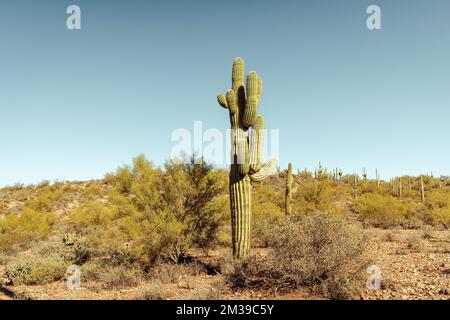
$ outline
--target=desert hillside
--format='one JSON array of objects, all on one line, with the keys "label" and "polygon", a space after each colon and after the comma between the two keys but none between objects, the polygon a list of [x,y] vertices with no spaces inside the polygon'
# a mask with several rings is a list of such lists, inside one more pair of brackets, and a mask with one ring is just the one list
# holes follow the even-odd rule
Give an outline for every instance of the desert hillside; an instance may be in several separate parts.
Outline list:
[{"label": "desert hillside", "polygon": [[[98,181],[42,183],[30,186],[18,184],[0,190],[0,299],[262,299],[450,299],[450,182],[446,178],[420,177],[398,177],[388,182],[357,175],[347,175],[336,169],[330,172],[321,166],[314,172],[303,171],[292,174],[292,193],[287,197],[288,171],[280,171],[275,176],[253,185],[251,257],[242,262],[231,259],[231,237],[227,172],[205,164],[167,162],[161,169],[139,155],[130,167],[122,167]],[[80,290],[67,289],[68,266],[80,267],[81,281]],[[369,266],[379,269],[381,290],[368,290]]]}]

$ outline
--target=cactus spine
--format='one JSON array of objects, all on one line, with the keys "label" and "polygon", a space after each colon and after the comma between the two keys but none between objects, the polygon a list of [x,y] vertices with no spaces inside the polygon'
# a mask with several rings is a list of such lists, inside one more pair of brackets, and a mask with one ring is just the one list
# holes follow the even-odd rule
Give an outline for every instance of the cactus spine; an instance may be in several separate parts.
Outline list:
[{"label": "cactus spine", "polygon": [[230,201],[232,236],[233,256],[238,259],[247,257],[250,252],[251,212],[251,201],[252,183],[261,181],[273,174],[277,167],[277,161],[273,159],[264,164],[261,163],[261,156],[264,132],[264,121],[262,116],[258,115],[258,106],[262,92],[262,81],[256,72],[250,71],[247,76],[246,89],[244,83],[245,79],[244,62],[242,58],[236,58],[233,63],[232,72],[232,86],[226,95],[219,94],[217,98],[219,104],[229,111],[231,130],[231,164],[229,177],[230,183]]}]

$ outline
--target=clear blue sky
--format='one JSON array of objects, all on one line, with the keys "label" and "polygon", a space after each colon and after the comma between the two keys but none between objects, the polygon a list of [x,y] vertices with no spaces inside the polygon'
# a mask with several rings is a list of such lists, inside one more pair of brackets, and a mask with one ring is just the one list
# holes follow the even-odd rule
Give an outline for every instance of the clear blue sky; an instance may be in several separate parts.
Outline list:
[{"label": "clear blue sky", "polygon": [[[385,179],[395,175],[427,173],[450,175],[450,2],[446,0],[421,1],[405,0],[288,1],[246,0],[141,1],[71,0],[1,0],[0,6],[0,186],[18,182],[31,183],[46,179],[97,179],[141,152],[158,164],[167,159],[174,144],[169,138],[173,130],[179,128],[193,129],[194,120],[202,120],[205,128],[227,129],[229,123],[226,112],[216,104],[216,94],[229,88],[231,63],[234,57],[242,55],[248,68],[256,70],[264,81],[264,91],[259,110],[266,118],[266,128],[280,128],[280,158],[282,168],[291,160],[296,167],[314,168],[320,161],[331,168],[338,166],[346,172],[361,172],[364,165],[372,176],[376,167]],[[69,31],[66,27],[66,6],[77,3],[82,9],[82,31]],[[366,27],[366,9],[369,4],[378,4],[382,11],[382,31],[369,31]]]}]

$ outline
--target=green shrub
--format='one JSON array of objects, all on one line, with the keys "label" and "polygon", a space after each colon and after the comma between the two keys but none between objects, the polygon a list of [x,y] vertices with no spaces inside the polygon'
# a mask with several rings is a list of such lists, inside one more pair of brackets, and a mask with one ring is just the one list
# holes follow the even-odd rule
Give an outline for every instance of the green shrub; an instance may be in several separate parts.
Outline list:
[{"label": "green shrub", "polygon": [[63,279],[65,275],[66,269],[69,265],[62,259],[54,256],[44,257],[35,256],[31,258],[23,258],[13,261],[6,265],[4,276],[8,283],[14,285],[33,285],[46,284]]},{"label": "green shrub", "polygon": [[22,183],[19,182],[12,185],[8,186],[7,186],[3,188],[2,189],[6,191],[16,191],[21,190],[25,188],[25,185]]},{"label": "green shrub", "polygon": [[442,225],[447,228],[450,227],[450,193],[444,190],[435,190],[426,195],[426,202],[429,212],[429,219],[431,224],[438,225]]},{"label": "green shrub", "polygon": [[408,220],[414,220],[416,217],[416,213],[418,209],[418,205],[410,201],[408,202],[404,202],[392,196],[386,196],[374,193],[366,193],[357,199],[354,203],[355,211],[367,222],[375,226],[382,227],[388,227],[400,225]]},{"label": "green shrub", "polygon": [[114,189],[109,195],[107,203],[100,203],[88,200],[83,206],[74,210],[71,215],[71,222],[75,231],[85,234],[93,244],[110,257],[114,265],[132,265],[137,263],[146,268],[158,262],[161,258],[179,262],[187,255],[187,251],[193,246],[207,248],[216,242],[220,227],[228,214],[228,199],[224,196],[227,184],[224,178],[224,172],[220,170],[214,171],[213,167],[202,162],[198,164],[192,159],[186,164],[166,162],[164,172],[160,169],[155,169],[142,155],[134,159],[132,168],[119,168],[115,176],[111,174],[107,177]]},{"label": "green shrub", "polygon": [[92,200],[96,200],[94,199],[102,194],[102,187],[98,184],[94,183],[90,183],[83,191],[83,196],[87,199]]},{"label": "green shrub", "polygon": [[38,188],[42,188],[47,187],[50,185],[50,181],[48,180],[42,180],[42,181],[38,183],[36,187]]},{"label": "green shrub", "polygon": [[347,196],[347,191],[343,185],[337,185],[336,183],[325,180],[318,181],[316,180],[312,180],[304,182],[300,185],[297,191],[293,196],[293,213],[301,213],[328,212],[334,214],[339,214],[345,212],[345,204]]},{"label": "green shrub", "polygon": [[5,217],[0,217],[0,252],[8,252],[14,249],[25,247],[30,244],[30,242],[45,238],[49,233],[55,217],[50,213],[35,211],[26,207],[20,215],[9,215]]},{"label": "green shrub", "polygon": [[37,211],[51,212],[53,210],[55,203],[64,199],[65,197],[63,190],[58,189],[57,186],[49,186],[41,189],[38,196],[30,199],[25,204],[26,207],[31,209]]}]

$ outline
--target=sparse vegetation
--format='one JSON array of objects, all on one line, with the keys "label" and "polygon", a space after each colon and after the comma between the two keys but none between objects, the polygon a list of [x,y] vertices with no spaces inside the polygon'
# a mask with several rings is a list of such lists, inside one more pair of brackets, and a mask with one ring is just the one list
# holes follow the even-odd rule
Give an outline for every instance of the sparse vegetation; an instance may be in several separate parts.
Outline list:
[{"label": "sparse vegetation", "polygon": [[342,219],[325,213],[318,213],[309,215],[300,215],[281,219],[272,234],[271,246],[267,257],[260,260],[252,259],[235,264],[228,276],[228,278],[233,286],[238,288],[247,287],[270,289],[276,291],[291,290],[303,286],[307,286],[313,289],[319,289],[330,298],[335,299],[348,298],[355,294],[355,290],[360,287],[363,280],[363,274],[369,263],[366,253],[367,247],[367,241],[363,231],[347,225]]},{"label": "sparse vegetation", "polygon": [[[142,291],[133,297],[137,299],[166,299],[180,296],[190,299],[216,299],[238,294],[294,294],[298,288],[308,288],[311,293],[334,299],[357,297],[367,275],[364,268],[370,261],[367,255],[367,235],[379,246],[393,248],[391,253],[400,259],[431,251],[437,254],[448,254],[448,236],[442,236],[449,227],[450,186],[428,176],[422,178],[426,197],[422,202],[420,178],[403,177],[401,198],[398,192],[399,178],[391,184],[380,180],[356,179],[354,175],[344,175],[337,169],[330,173],[323,167],[315,173],[304,171],[293,174],[291,183],[298,188],[291,196],[289,216],[285,216],[287,171],[283,171],[261,182],[253,183],[252,220],[252,244],[256,253],[244,261],[222,264],[230,253],[231,235],[227,172],[193,159],[184,164],[168,161],[160,169],[140,155],[128,166],[121,167],[101,180],[85,182],[43,182],[33,186],[18,185],[0,189],[0,281],[11,286],[45,286],[56,282],[63,285],[68,266],[75,264],[81,267],[82,284],[93,290],[110,291],[137,288]],[[384,279],[385,290],[390,290]],[[396,281],[395,288],[402,288]]]}]

